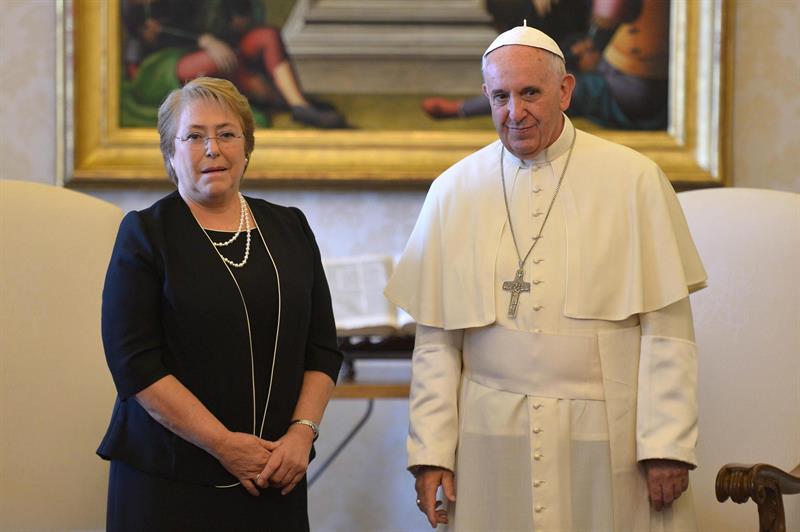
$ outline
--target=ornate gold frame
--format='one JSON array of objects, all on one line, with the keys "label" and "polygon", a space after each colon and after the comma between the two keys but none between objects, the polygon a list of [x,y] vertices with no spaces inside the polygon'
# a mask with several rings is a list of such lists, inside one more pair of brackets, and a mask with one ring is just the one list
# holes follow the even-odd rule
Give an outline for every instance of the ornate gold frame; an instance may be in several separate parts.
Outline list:
[{"label": "ornate gold frame", "polygon": [[[72,183],[107,182],[160,182],[165,180],[156,129],[118,127],[119,107],[114,95],[119,94],[119,15],[119,0],[59,0],[60,32],[64,37],[61,71],[65,71],[58,91],[64,116],[63,162],[64,181]],[[670,130],[666,132],[602,131],[602,136],[642,152],[657,162],[678,188],[691,188],[726,185],[729,179],[732,62],[733,0],[673,0]],[[301,182],[340,184],[357,182],[403,184],[427,184],[447,166],[496,138],[493,132],[365,131],[317,131],[259,130],[256,134],[256,146],[248,171],[248,180],[262,183]]]}]

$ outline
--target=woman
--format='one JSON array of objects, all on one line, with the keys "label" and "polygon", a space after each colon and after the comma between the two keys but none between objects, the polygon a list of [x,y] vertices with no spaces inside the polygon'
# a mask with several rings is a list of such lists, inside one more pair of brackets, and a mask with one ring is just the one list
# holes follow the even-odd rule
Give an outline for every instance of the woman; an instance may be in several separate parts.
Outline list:
[{"label": "woman", "polygon": [[305,473],[319,425],[343,358],[338,350],[330,297],[315,239],[301,211],[243,197],[238,190],[254,145],[254,121],[247,101],[228,80],[198,78],[170,94],[159,109],[158,126],[166,170],[178,189],[147,209],[129,213],[121,223],[103,291],[102,330],[106,356],[118,393],[109,428],[97,454],[111,461],[107,530],[308,530]]}]

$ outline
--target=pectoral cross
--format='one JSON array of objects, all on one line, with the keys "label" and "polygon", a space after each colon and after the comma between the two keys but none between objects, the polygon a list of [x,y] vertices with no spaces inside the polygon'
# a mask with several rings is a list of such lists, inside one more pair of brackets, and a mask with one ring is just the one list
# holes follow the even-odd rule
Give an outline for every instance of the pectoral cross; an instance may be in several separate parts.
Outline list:
[{"label": "pectoral cross", "polygon": [[519,297],[522,292],[530,292],[531,288],[531,284],[523,280],[524,272],[523,268],[519,268],[516,273],[514,281],[503,281],[502,290],[511,292],[511,297],[508,309],[508,318],[516,318]]}]

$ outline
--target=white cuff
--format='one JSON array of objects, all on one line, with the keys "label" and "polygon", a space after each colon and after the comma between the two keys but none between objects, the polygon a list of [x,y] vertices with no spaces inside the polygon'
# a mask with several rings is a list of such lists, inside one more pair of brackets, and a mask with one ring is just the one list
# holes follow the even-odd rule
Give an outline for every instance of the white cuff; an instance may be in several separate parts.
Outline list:
[{"label": "white cuff", "polygon": [[658,336],[642,336],[638,386],[637,411],[637,460],[661,458],[678,460],[697,466],[697,459],[695,449],[698,437],[697,370],[697,348],[695,343],[687,340]]}]

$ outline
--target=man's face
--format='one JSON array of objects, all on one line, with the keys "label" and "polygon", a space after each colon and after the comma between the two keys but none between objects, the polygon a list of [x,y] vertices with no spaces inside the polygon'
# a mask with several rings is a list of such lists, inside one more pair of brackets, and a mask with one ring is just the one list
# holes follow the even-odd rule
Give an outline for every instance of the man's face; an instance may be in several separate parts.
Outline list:
[{"label": "man's face", "polygon": [[575,83],[574,77],[568,74],[561,78],[553,70],[550,52],[527,46],[511,45],[501,47],[491,52],[485,60],[483,90],[491,105],[493,121],[502,142],[508,150],[521,159],[531,159],[557,139],[563,127],[562,112],[568,108]]}]

